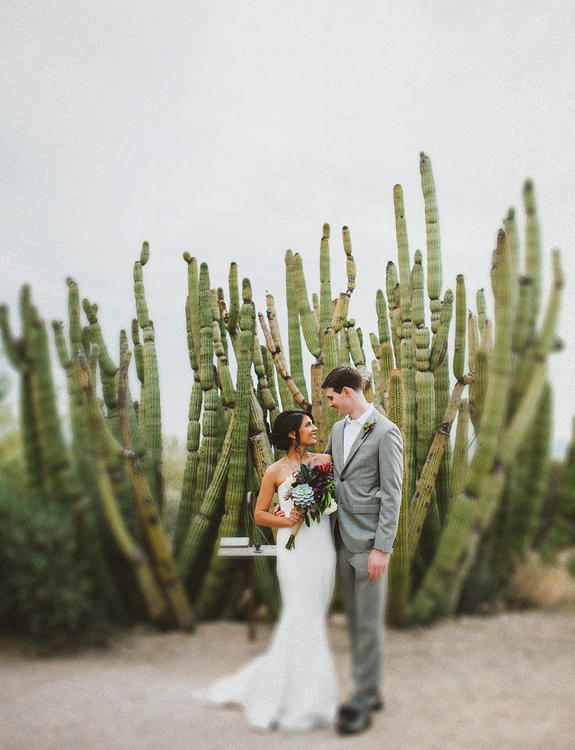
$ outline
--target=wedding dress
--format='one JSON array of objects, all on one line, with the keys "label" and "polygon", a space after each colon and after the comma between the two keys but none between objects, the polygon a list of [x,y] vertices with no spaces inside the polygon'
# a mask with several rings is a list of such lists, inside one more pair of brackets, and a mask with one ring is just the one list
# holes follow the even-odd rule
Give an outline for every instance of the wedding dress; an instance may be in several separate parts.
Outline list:
[{"label": "wedding dress", "polygon": [[[194,697],[215,705],[235,704],[243,708],[249,723],[259,729],[305,730],[330,724],[335,720],[337,701],[336,675],[327,637],[326,618],[334,587],[336,555],[331,533],[329,516],[322,515],[319,523],[312,521],[309,528],[302,524],[293,550],[285,550],[291,528],[279,528],[277,535],[277,571],[282,602],[281,613],[268,651],[231,675],[220,679],[203,690],[194,691]],[[291,474],[278,488],[279,503],[287,518],[291,514],[292,502],[287,496]]]}]

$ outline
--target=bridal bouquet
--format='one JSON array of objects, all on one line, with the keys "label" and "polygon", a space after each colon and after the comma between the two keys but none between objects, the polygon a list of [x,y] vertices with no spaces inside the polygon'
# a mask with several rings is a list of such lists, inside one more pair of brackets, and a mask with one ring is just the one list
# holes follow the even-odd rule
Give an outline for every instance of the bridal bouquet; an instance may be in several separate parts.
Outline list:
[{"label": "bridal bouquet", "polygon": [[[286,497],[291,497],[294,507],[303,515],[305,524],[309,527],[311,519],[319,523],[322,514],[330,514],[337,510],[337,505],[334,499],[334,483],[333,464],[329,462],[324,464],[317,464],[311,467],[304,464],[300,465],[299,471],[295,474]],[[286,545],[286,549],[293,549],[295,545],[295,538],[302,524],[298,523],[293,526],[291,534]]]}]

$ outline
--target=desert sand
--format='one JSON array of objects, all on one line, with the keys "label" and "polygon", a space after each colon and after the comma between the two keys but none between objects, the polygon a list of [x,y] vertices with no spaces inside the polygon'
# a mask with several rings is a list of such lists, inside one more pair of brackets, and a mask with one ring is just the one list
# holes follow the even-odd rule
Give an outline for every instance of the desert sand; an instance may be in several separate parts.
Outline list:
[{"label": "desert sand", "polygon": [[[40,658],[25,656],[8,640],[0,644],[1,701],[0,706],[0,747],[4,750],[232,750],[272,748],[306,750],[388,748],[412,750],[515,749],[572,750],[575,746],[575,610],[534,610],[483,617],[464,617],[429,628],[387,631],[385,647],[385,710],[377,714],[371,731],[353,738],[341,738],[328,729],[294,735],[251,731],[238,709],[205,707],[191,699],[192,689],[233,670],[267,647],[271,628],[260,625],[257,643],[247,643],[245,625],[234,623],[202,624],[194,634],[161,634],[142,629],[114,642],[108,650],[88,650],[75,655]],[[330,636],[344,698],[350,686],[347,637],[342,616],[331,615]]]}]

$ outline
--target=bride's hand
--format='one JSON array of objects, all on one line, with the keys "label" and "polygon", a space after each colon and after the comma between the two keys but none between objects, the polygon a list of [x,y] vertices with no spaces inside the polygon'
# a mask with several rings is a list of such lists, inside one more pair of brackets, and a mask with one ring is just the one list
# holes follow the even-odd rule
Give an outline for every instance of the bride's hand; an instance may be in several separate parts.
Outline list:
[{"label": "bride's hand", "polygon": [[302,514],[295,508],[293,508],[290,514],[290,518],[292,525],[301,524],[304,520],[304,518]]},{"label": "bride's hand", "polygon": [[285,513],[284,512],[281,508],[279,504],[277,504],[273,511],[273,515],[277,517],[285,517]]}]

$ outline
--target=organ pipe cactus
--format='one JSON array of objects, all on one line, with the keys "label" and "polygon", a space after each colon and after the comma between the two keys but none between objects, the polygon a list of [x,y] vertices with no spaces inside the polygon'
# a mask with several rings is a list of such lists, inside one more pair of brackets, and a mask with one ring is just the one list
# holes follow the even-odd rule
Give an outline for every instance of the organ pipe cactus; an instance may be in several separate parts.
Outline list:
[{"label": "organ pipe cactus", "polygon": [[453,470],[450,503],[448,510],[449,513],[454,498],[458,497],[465,485],[465,480],[467,471],[468,461],[469,425],[469,403],[466,399],[462,399],[458,411],[457,426],[453,456]]},{"label": "organ pipe cactus", "polygon": [[[294,260],[292,251],[287,249],[285,257],[286,279],[286,301],[288,321],[288,336],[290,369],[299,390],[307,401],[308,398],[307,389],[304,373],[298,306],[293,267]],[[289,401],[284,391],[285,402],[283,406],[284,410]],[[282,378],[280,385],[280,392],[282,386],[287,390]]]},{"label": "organ pipe cactus", "polygon": [[127,374],[130,358],[126,341],[122,347],[121,354],[119,380],[119,419],[127,473],[133,490],[135,504],[139,514],[151,554],[156,574],[175,621],[180,628],[188,629],[193,627],[192,611],[170,548],[169,541],[160,520],[157,508],[138,458],[132,449],[132,441],[126,406],[127,390]]},{"label": "organ pipe cactus", "polygon": [[[272,295],[266,295],[267,321],[260,312],[258,317],[267,346],[269,350],[278,373],[278,380],[281,394],[281,386],[283,382],[296,403],[300,409],[309,410],[311,406],[304,395],[300,392],[295,380],[289,371],[283,351],[275,309],[275,303]],[[286,396],[281,395],[283,409],[292,408]]]},{"label": "organ pipe cactus", "polygon": [[496,340],[490,368],[484,415],[481,424],[477,449],[470,465],[464,490],[455,500],[434,561],[413,604],[414,617],[427,619],[432,612],[435,601],[455,574],[469,537],[471,526],[475,519],[476,500],[480,494],[483,477],[489,470],[495,456],[498,436],[503,426],[511,377],[511,360],[510,356],[512,329],[516,304],[516,287],[511,276],[511,257],[505,233],[500,229],[494,259],[496,301]]},{"label": "organ pipe cactus", "polygon": [[[144,551],[135,541],[126,526],[117,502],[113,487],[105,465],[105,456],[111,453],[121,456],[122,448],[106,427],[98,406],[94,388],[93,375],[82,351],[75,358],[79,380],[85,395],[85,407],[88,424],[93,435],[92,452],[99,495],[105,517],[119,549],[127,560],[131,563],[151,620],[160,621],[166,619],[167,605],[157,584],[149,561]],[[98,355],[96,346],[93,350],[94,362]]]},{"label": "organ pipe cactus", "polygon": [[[251,300],[246,300],[242,306],[240,320],[240,333],[238,337],[238,356],[237,397],[234,409],[234,425],[231,449],[230,464],[224,501],[224,510],[218,536],[237,536],[239,531],[241,512],[245,499],[245,491],[247,472],[249,408],[252,385],[250,379],[250,371],[253,355],[255,311]],[[229,558],[220,558],[216,555],[206,580],[198,604],[199,614],[205,616],[218,609],[222,604],[228,577],[233,565]]]},{"label": "organ pipe cactus", "polygon": [[146,451],[143,461],[144,470],[153,496],[160,510],[163,506],[164,495],[162,463],[161,414],[158,367],[155,340],[155,333],[153,323],[150,319],[145,294],[143,278],[143,268],[149,260],[149,244],[144,241],[139,261],[134,262],[134,290],[136,305],[138,325],[142,329],[143,339],[143,347],[142,351],[144,383],[140,400],[140,408],[142,419],[142,431],[146,445]]},{"label": "organ pipe cactus", "polygon": [[43,486],[44,473],[42,464],[35,403],[32,392],[33,388],[34,376],[32,368],[32,356],[30,350],[30,328],[28,310],[29,288],[24,286],[20,293],[20,309],[22,325],[22,336],[18,339],[14,338],[10,325],[8,308],[3,304],[0,308],[0,328],[5,353],[10,363],[20,373],[20,422],[27,483],[31,489],[38,490]]},{"label": "organ pipe cactus", "polygon": [[[403,625],[407,624],[410,586],[410,564],[408,530],[408,512],[409,499],[407,482],[403,481],[401,502],[397,532],[390,564],[389,580],[388,621],[394,625]],[[390,373],[389,382],[389,404],[388,415],[391,421],[397,425],[403,433],[405,418],[404,390],[401,370],[395,369]],[[404,463],[404,481],[406,465]]]},{"label": "organ pipe cactus", "polygon": [[420,156],[420,169],[422,189],[425,206],[425,215],[427,250],[427,289],[430,302],[431,324],[431,329],[434,334],[438,332],[442,304],[440,300],[442,279],[439,220],[435,187],[430,159],[421,151]]},{"label": "organ pipe cactus", "polygon": [[[22,331],[18,340],[11,333],[6,308],[0,308],[0,326],[7,355],[20,374],[21,419],[29,483],[43,493],[57,493],[78,514],[78,538],[92,538],[89,564],[105,573],[107,546],[98,546],[91,503],[99,499],[104,534],[131,564],[149,618],[187,628],[192,623],[190,600],[197,605],[199,617],[237,612],[244,584],[232,564],[215,555],[216,536],[246,533],[245,492],[256,489],[266,468],[275,459],[267,435],[280,408],[311,408],[319,430],[320,449],[338,415],[327,407],[320,383],[334,366],[353,362],[363,374],[366,397],[401,427],[404,438],[404,478],[399,527],[391,565],[388,619],[396,624],[427,620],[470,603],[470,590],[493,592],[495,584],[503,586],[514,557],[529,548],[542,494],[524,491],[543,487],[550,441],[547,357],[553,342],[562,274],[556,257],[554,283],[543,323],[538,327],[542,257],[533,186],[527,182],[524,193],[526,252],[522,270],[517,216],[511,209],[504,218],[491,279],[495,297],[495,321],[488,320],[485,291],[476,292],[476,310],[468,313],[464,277],[458,275],[454,292],[442,289],[441,243],[437,197],[430,159],[421,153],[420,166],[427,248],[410,255],[402,187],[393,190],[398,262],[389,261],[376,298],[377,330],[371,334],[350,316],[350,300],[357,280],[348,227],[342,229],[347,281],[343,290],[332,296],[329,224],[324,224],[319,246],[319,286],[313,295],[299,253],[285,252],[288,351],[283,345],[274,296],[268,293],[260,319],[265,346],[255,336],[251,286],[245,280],[240,290],[237,264],[230,264],[227,305],[222,288],[210,288],[208,267],[185,253],[188,275],[186,325],[192,382],[188,414],[187,457],[173,545],[181,580],[176,571],[159,513],[163,497],[161,474],[161,419],[154,330],[145,296],[142,274],[150,253],[146,242],[133,271],[137,318],[131,326],[136,372],[141,385],[139,404],[129,397],[127,335],[121,334],[121,377],[107,347],[95,303],[83,300],[88,323],[83,329],[78,285],[68,279],[69,344],[60,323],[53,324],[56,348],[67,379],[72,442],[66,447],[55,401],[45,329],[26,288],[21,297]],[[267,559],[256,560],[258,592],[274,610],[274,577]],[[306,383],[301,334],[313,361]],[[102,381],[103,409],[97,401],[94,382],[98,372]],[[455,307],[455,348],[450,352],[449,329]],[[459,412],[453,456],[449,441],[450,429]],[[141,552],[150,574],[137,570],[136,559]],[[234,583],[224,607],[224,580]],[[366,359],[368,336],[375,358]],[[236,357],[238,382],[231,381]],[[469,445],[476,443],[469,461]],[[258,529],[259,541],[268,537]]]},{"label": "organ pipe cactus", "polygon": [[189,359],[193,374],[193,383],[188,407],[187,454],[177,519],[174,546],[177,555],[189,528],[194,511],[194,504],[196,477],[198,465],[201,436],[201,428],[200,421],[203,398],[203,392],[199,375],[199,297],[197,260],[186,253],[182,256],[187,265],[187,272],[188,292],[185,309],[188,351]]},{"label": "organ pipe cactus", "polygon": [[[453,611],[479,542],[480,535],[489,525],[504,485],[506,473],[513,461],[533,417],[545,384],[546,360],[554,339],[563,282],[558,252],[554,253],[554,281],[542,327],[537,340],[538,357],[527,388],[509,425],[503,430],[510,377],[511,348],[509,339],[511,335],[518,292],[518,288],[511,277],[511,257],[504,232],[500,231],[495,259],[496,309],[495,345],[491,360],[484,413],[478,437],[478,446],[470,464],[464,490],[455,500],[435,561],[413,603],[414,617],[428,617],[434,606],[440,606],[443,611]],[[466,533],[455,533],[459,524],[464,525]]]},{"label": "organ pipe cactus", "polygon": [[205,493],[209,485],[217,463],[219,443],[218,434],[218,407],[220,400],[214,377],[213,362],[213,348],[212,309],[211,304],[208,267],[206,263],[202,263],[200,268],[199,281],[199,308],[201,325],[199,335],[199,379],[203,394],[203,412],[202,439],[199,451],[191,518],[198,511]]},{"label": "organ pipe cactus", "polygon": [[[311,307],[300,253],[286,253],[286,272],[294,278],[286,280],[288,303],[288,323],[290,327],[290,341],[295,341],[293,367],[299,372],[300,362],[295,329],[296,322],[293,313],[293,303],[295,298],[303,335],[309,351],[314,358],[311,370],[311,405],[297,386],[296,380],[288,370],[282,347],[274,301],[272,295],[267,295],[267,313],[269,328],[260,314],[260,323],[279,375],[284,381],[298,406],[305,409],[311,408],[318,431],[318,447],[320,451],[327,440],[327,431],[333,422],[324,402],[321,387],[325,375],[324,348],[327,336],[329,350],[327,356],[330,364],[341,359],[343,352],[340,342],[328,335],[330,328],[337,337],[347,322],[350,297],[355,287],[356,267],[352,252],[350,232],[347,226],[342,228],[342,238],[346,261],[347,287],[345,292],[341,292],[336,300],[332,302],[331,293],[329,244],[330,229],[328,224],[324,224],[320,246],[320,294]],[[365,367],[365,358],[355,330],[348,345],[369,382],[369,376]],[[285,409],[285,400],[282,394],[282,403]]]}]

